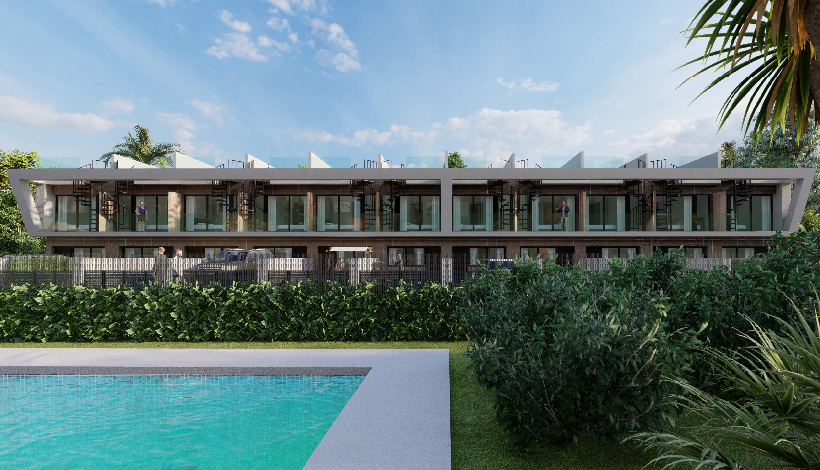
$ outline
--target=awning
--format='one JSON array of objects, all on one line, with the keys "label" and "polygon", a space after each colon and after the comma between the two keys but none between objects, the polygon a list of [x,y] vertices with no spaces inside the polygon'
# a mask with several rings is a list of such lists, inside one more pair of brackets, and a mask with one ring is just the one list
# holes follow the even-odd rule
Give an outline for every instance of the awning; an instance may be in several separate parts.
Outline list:
[{"label": "awning", "polygon": [[331,247],[329,251],[332,252],[365,252],[370,251],[370,247]]}]

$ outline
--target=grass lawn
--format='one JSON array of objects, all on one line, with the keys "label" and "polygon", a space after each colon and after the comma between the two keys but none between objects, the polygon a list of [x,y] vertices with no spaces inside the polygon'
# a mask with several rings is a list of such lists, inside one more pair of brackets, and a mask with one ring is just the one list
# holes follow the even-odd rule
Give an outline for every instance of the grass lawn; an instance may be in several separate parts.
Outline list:
[{"label": "grass lawn", "polygon": [[480,470],[484,469],[515,470],[583,470],[588,469],[639,470],[652,458],[633,445],[605,443],[585,439],[575,444],[556,446],[539,452],[520,453],[507,443],[502,431],[492,420],[494,415],[487,405],[487,400],[483,391],[472,383],[468,360],[463,354],[466,342],[395,342],[373,343],[321,342],[239,343],[158,343],[0,343],[0,347],[20,348],[33,347],[98,348],[197,348],[220,349],[250,348],[333,349],[383,349],[395,348],[416,349],[441,348],[450,350],[452,464],[454,470]]}]

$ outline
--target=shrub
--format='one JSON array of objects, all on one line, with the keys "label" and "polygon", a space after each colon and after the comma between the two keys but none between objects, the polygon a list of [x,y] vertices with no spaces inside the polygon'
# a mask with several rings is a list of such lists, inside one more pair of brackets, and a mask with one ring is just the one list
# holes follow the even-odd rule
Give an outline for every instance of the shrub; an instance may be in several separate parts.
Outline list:
[{"label": "shrub", "polygon": [[404,284],[386,288],[366,283],[354,287],[337,284],[321,285],[306,283],[297,285],[243,284],[225,288],[216,286],[173,284],[163,287],[93,289],[80,286],[65,287],[49,286],[41,287],[15,286],[0,292],[0,341],[195,341],[421,341],[454,340],[461,338],[460,327],[454,313],[454,289],[430,283],[415,288]]},{"label": "shrub", "polygon": [[739,397],[732,401],[698,389],[679,377],[672,379],[688,393],[679,397],[682,410],[695,418],[693,426],[668,432],[639,433],[631,438],[661,452],[656,460],[667,468],[682,465],[688,468],[718,469],[723,468],[781,468],[820,469],[820,346],[820,319],[815,312],[811,326],[801,314],[797,328],[781,320],[777,321],[780,333],[765,330],[753,321],[749,320],[753,333],[744,337],[754,346],[736,358],[719,351],[710,350],[711,357],[719,364],[728,384]]},{"label": "shrub", "polygon": [[487,273],[466,282],[460,311],[469,341],[468,354],[479,382],[487,387],[500,424],[520,447],[526,447],[556,441],[571,441],[584,434],[612,438],[658,423],[669,409],[665,401],[670,385],[660,380],[661,373],[682,373],[688,371],[691,361],[690,352],[696,344],[693,331],[671,331],[667,323],[667,300],[662,289],[651,291],[644,286],[665,284],[666,274],[655,279],[652,272],[643,269],[644,276],[631,276],[633,287],[614,286],[609,282],[626,274],[622,271],[594,273],[549,265],[545,270],[530,262],[511,269]]}]

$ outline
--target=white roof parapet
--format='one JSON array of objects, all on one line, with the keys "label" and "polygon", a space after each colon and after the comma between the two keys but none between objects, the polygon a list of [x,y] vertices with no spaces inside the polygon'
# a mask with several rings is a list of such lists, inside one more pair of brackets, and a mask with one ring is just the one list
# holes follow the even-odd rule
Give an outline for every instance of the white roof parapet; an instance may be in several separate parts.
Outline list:
[{"label": "white roof parapet", "polygon": [[584,153],[585,152],[581,151],[574,157],[565,163],[561,168],[584,168]]},{"label": "white roof parapet", "polygon": [[214,168],[213,166],[200,161],[186,155],[182,154],[178,152],[173,152],[173,168]]},{"label": "white roof parapet", "polygon": [[377,167],[380,168],[390,168],[382,154],[378,154],[378,160]]},{"label": "white roof parapet", "polygon": [[133,159],[120,155],[116,154],[111,157],[110,162],[113,165],[111,166],[120,169],[144,169],[157,168],[149,164],[143,163]]},{"label": "white roof parapet", "polygon": [[253,156],[249,154],[245,154],[245,167],[248,168],[274,168],[274,167],[265,162],[260,159]]},{"label": "white roof parapet", "polygon": [[624,165],[620,168],[647,168],[648,158],[648,153],[646,153],[634,159],[624,163]]},{"label": "white roof parapet", "polygon": [[314,153],[311,151],[308,155],[308,168],[333,168],[325,162]]},{"label": "white roof parapet", "polygon": [[512,153],[503,167],[504,168],[514,168],[516,167],[515,162],[515,153]]},{"label": "white roof parapet", "polygon": [[697,159],[684,165],[680,165],[679,168],[721,168],[721,163],[720,152],[715,152],[708,155]]}]

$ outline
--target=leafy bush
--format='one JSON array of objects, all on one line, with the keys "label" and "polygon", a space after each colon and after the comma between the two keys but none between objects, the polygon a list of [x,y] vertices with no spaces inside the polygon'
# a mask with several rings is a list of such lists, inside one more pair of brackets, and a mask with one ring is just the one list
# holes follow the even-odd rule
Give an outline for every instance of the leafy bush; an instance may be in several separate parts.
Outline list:
[{"label": "leafy bush", "polygon": [[694,417],[694,426],[667,432],[640,433],[631,438],[661,452],[655,460],[671,468],[681,464],[687,468],[719,469],[724,468],[781,468],[820,469],[820,319],[815,312],[812,325],[800,314],[798,328],[778,320],[782,333],[768,332],[750,319],[753,335],[742,335],[754,346],[736,358],[719,351],[710,350],[712,358],[717,361],[727,381],[739,398],[728,400],[701,390],[680,378],[672,379],[688,393],[678,398],[684,411]]},{"label": "leafy bush", "polygon": [[584,433],[606,438],[656,425],[669,409],[664,403],[672,385],[659,382],[660,373],[673,374],[707,390],[723,393],[726,383],[713,357],[695,346],[699,344],[731,354],[751,345],[749,337],[736,334],[748,330],[748,318],[765,330],[779,328],[781,320],[792,323],[813,311],[815,304],[809,294],[820,276],[820,233],[805,232],[788,237],[776,236],[767,254],[761,259],[740,260],[734,271],[721,266],[709,271],[689,270],[680,253],[660,254],[630,260],[628,264],[613,263],[608,270],[593,272],[548,263],[542,268],[533,263],[518,265],[513,270],[485,271],[462,284],[458,313],[469,340],[469,352],[478,381],[487,387],[500,424],[519,445],[571,440]]},{"label": "leafy bush", "polygon": [[619,271],[592,273],[550,265],[545,270],[531,263],[518,265],[511,271],[503,270],[477,277],[465,283],[465,301],[460,309],[469,343],[468,353],[479,381],[488,388],[499,422],[519,446],[525,447],[556,441],[566,442],[588,433],[601,437],[611,438],[658,423],[669,409],[665,401],[670,385],[660,380],[661,373],[682,373],[688,371],[691,361],[690,351],[696,344],[693,332],[673,332],[667,324],[667,302],[662,289],[654,291],[642,288],[666,283],[666,274],[661,271],[643,269],[644,276],[631,276],[633,287],[616,289],[608,285],[610,280],[625,275]]},{"label": "leafy bush", "polygon": [[414,288],[405,284],[394,288],[378,289],[373,283],[352,287],[336,284],[321,286],[312,284],[282,285],[258,284],[237,285],[226,288],[214,286],[173,284],[167,287],[93,289],[80,286],[63,288],[55,286],[40,287],[16,286],[0,292],[0,341],[9,342],[33,341],[306,341],[417,341],[454,340],[461,338],[460,327],[454,313],[454,289],[430,283]]}]

